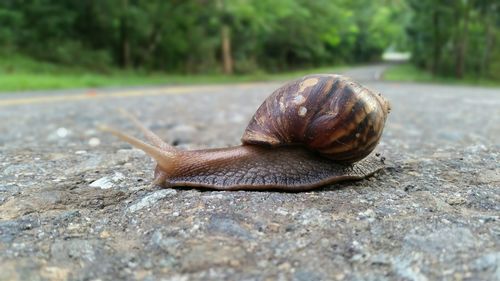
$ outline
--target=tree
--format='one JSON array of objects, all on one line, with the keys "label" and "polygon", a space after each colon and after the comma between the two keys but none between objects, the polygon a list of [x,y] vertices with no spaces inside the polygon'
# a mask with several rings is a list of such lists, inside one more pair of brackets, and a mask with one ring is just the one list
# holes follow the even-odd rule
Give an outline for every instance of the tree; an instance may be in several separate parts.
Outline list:
[{"label": "tree", "polygon": [[[75,65],[105,71],[109,65],[125,68],[191,73],[201,73],[220,72],[228,74],[261,71],[279,71],[288,69],[377,60],[386,47],[401,36],[397,15],[402,0],[276,0],[272,1],[250,0],[168,0],[88,0],[84,1],[62,0],[2,0],[0,4],[0,43],[34,58],[55,63]],[[391,8],[382,5],[390,2]]]},{"label": "tree", "polygon": [[413,60],[416,65],[429,70],[435,75],[454,76],[462,79],[465,75],[472,76],[496,75],[491,69],[490,65],[495,63],[495,60],[488,59],[493,51],[498,37],[499,11],[498,5],[495,1],[463,0],[454,1],[450,0],[435,1],[431,0],[408,0],[412,13],[412,18],[407,28],[410,39]]}]

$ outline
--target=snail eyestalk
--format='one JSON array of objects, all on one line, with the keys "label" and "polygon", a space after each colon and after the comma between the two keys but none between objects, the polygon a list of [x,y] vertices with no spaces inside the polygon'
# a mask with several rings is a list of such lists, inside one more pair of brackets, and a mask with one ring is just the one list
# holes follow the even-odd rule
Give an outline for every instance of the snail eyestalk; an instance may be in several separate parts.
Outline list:
[{"label": "snail eyestalk", "polygon": [[142,124],[134,115],[128,112],[125,109],[121,108],[117,110],[125,117],[129,120],[145,135],[146,139],[150,142],[155,146],[162,149],[163,150],[173,151],[176,149],[171,146],[165,142],[157,135],[149,129]]},{"label": "snail eyestalk", "polygon": [[138,139],[132,136],[130,136],[119,131],[109,127],[105,125],[100,125],[97,127],[101,130],[112,134],[135,147],[142,150],[154,159],[160,167],[166,171],[169,171],[173,169],[176,159],[175,152],[171,151],[164,151],[157,147],[153,146]]}]

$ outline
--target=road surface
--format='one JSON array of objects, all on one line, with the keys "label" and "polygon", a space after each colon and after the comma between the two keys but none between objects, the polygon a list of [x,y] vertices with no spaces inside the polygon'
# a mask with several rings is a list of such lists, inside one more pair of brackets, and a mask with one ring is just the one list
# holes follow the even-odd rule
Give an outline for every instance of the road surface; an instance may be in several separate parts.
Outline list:
[{"label": "road surface", "polygon": [[315,191],[298,193],[266,192],[226,192],[189,189],[149,189],[154,163],[140,151],[95,129],[98,124],[105,123],[140,137],[138,132],[116,112],[116,108],[126,108],[171,143],[183,149],[218,147],[238,144],[246,124],[258,106],[280,83],[168,87],[5,94],[0,97],[0,280],[357,280],[500,280],[500,142],[500,92],[498,88],[467,87],[383,82],[376,80],[385,66],[373,66],[348,72],[368,86],[383,93],[392,103],[392,110],[381,142],[376,151],[386,156],[387,168],[369,179],[329,186]]}]

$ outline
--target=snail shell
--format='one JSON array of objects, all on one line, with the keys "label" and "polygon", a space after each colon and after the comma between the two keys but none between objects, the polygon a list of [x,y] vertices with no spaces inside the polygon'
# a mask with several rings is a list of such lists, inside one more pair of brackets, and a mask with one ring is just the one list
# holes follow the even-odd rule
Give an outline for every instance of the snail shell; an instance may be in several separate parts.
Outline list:
[{"label": "snail shell", "polygon": [[309,150],[317,151],[327,158],[341,162],[356,162],[370,154],[379,142],[390,107],[387,101],[379,94],[373,92],[347,77],[338,75],[311,75],[290,82],[277,90],[269,96],[256,112],[245,131],[241,141],[245,144],[268,145],[274,147],[292,145],[305,145]]}]

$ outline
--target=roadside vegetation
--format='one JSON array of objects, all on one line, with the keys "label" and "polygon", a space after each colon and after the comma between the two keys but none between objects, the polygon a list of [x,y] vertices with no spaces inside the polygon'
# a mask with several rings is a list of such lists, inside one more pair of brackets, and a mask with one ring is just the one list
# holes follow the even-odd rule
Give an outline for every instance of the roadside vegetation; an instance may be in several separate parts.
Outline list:
[{"label": "roadside vegetation", "polygon": [[336,73],[348,67],[346,66],[325,67],[276,73],[255,72],[250,74],[226,75],[220,73],[208,74],[193,74],[189,75],[168,73],[157,71],[124,70],[118,68],[110,69],[104,73],[82,68],[37,61],[28,57],[15,54],[8,56],[0,54],[0,92],[31,90],[41,90],[75,88],[114,87],[127,86],[150,85],[200,84],[223,83],[234,83],[263,81],[286,80],[312,73]]},{"label": "roadside vegetation", "polygon": [[[466,81],[500,80],[500,3],[496,1],[465,0],[449,1],[421,0],[407,0],[410,19],[406,24],[407,48],[412,54],[411,63],[418,68],[431,74],[435,81],[449,81],[453,78]],[[403,68],[407,74],[411,68]],[[418,76],[414,71],[414,76]]]},{"label": "roadside vegetation", "polygon": [[421,69],[410,63],[406,63],[404,64],[400,64],[389,67],[383,74],[383,79],[389,81],[413,82],[432,83],[448,84],[467,85],[475,85],[491,87],[500,87],[500,80],[491,79],[483,78],[475,76],[467,76],[460,79],[455,78],[457,77],[451,76],[447,77],[443,76],[436,76],[429,72]]},{"label": "roadside vegetation", "polygon": [[[170,1],[158,0],[141,1],[129,0],[84,1],[62,0],[0,0],[0,91],[39,89],[136,85],[145,84],[234,82],[276,79],[283,78],[295,71],[306,73],[321,68],[376,62],[386,50],[407,51],[412,53],[410,64],[416,67],[402,66],[400,77],[405,73],[425,82],[429,72],[434,81],[462,80],[466,82],[500,80],[500,5],[495,1],[463,0],[455,1],[415,0],[279,0],[272,1],[250,0],[174,0]],[[388,73],[390,79],[398,77],[397,73]]]}]

